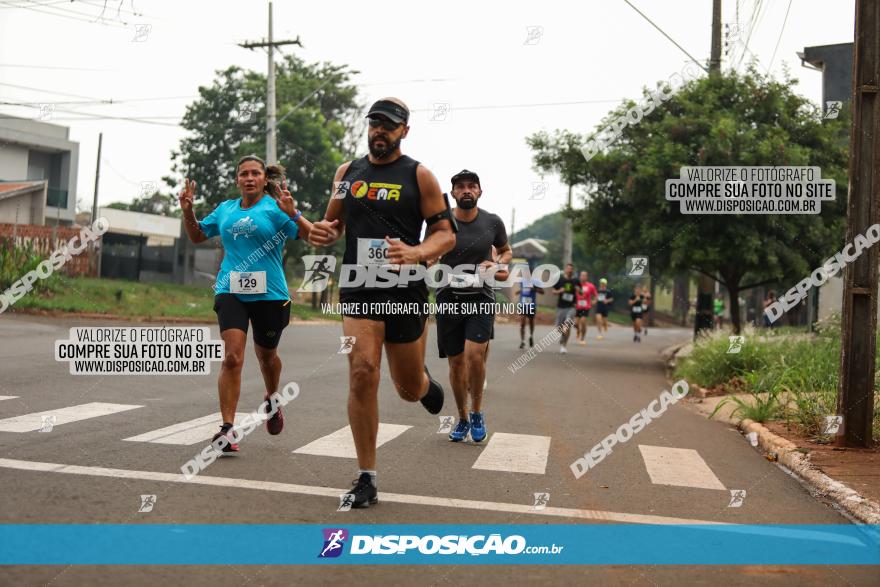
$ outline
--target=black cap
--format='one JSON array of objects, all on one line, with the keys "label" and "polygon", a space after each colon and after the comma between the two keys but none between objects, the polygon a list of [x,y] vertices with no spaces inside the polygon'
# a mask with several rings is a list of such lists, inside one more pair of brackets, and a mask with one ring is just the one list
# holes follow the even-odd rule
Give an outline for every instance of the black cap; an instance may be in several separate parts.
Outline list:
[{"label": "black cap", "polygon": [[481,187],[480,181],[478,175],[474,172],[470,171],[464,168],[463,170],[454,175],[451,180],[453,187],[457,181],[464,180],[471,180],[477,183]]},{"label": "black cap", "polygon": [[406,107],[393,101],[383,99],[375,102],[370,108],[366,117],[370,118],[377,114],[385,116],[394,122],[401,124],[408,124],[409,111]]}]

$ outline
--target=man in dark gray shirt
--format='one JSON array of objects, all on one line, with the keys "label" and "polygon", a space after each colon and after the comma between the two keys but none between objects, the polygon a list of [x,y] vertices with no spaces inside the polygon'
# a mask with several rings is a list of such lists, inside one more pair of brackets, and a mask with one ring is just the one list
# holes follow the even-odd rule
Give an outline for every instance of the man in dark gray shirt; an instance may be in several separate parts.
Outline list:
[{"label": "man in dark gray shirt", "polygon": [[[511,261],[512,252],[503,222],[498,216],[477,207],[477,202],[482,194],[479,177],[473,172],[464,170],[452,177],[452,193],[457,205],[453,213],[459,227],[455,247],[438,261],[450,268],[449,284],[438,290],[437,336],[440,357],[448,357],[451,381],[460,418],[458,424],[448,437],[456,443],[465,440],[469,432],[474,442],[481,442],[487,435],[482,408],[482,395],[485,378],[485,358],[494,323],[494,292],[488,283],[479,283],[480,272],[495,271],[494,279],[500,281],[508,278],[507,264]],[[496,247],[497,261],[493,260],[492,246]],[[467,411],[469,394],[471,398],[471,412]]]}]

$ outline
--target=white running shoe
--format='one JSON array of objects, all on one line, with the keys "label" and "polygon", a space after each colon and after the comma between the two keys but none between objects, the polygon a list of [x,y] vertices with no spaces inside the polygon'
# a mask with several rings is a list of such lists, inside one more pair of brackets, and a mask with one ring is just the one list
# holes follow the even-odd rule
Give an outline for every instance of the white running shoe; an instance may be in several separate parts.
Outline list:
[{"label": "white running shoe", "polygon": [[565,346],[560,346],[559,350],[559,354],[567,354],[567,350]]}]

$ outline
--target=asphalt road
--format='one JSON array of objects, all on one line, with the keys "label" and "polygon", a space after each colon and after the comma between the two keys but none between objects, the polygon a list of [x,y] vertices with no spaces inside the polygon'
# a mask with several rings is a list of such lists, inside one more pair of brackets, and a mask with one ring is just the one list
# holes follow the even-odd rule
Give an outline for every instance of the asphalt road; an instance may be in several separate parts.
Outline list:
[{"label": "asphalt road", "polygon": [[[49,319],[5,314],[0,317],[0,396],[17,396],[0,401],[1,482],[0,519],[3,523],[77,523],[462,524],[655,522],[659,523],[848,524],[850,520],[814,497],[783,469],[763,458],[737,431],[675,405],[578,480],[569,465],[669,387],[658,350],[691,336],[685,329],[652,329],[642,344],[633,344],[629,330],[614,326],[605,340],[597,341],[591,327],[588,346],[570,345],[568,355],[559,355],[552,344],[514,373],[507,367],[520,357],[517,327],[499,324],[491,352],[485,410],[490,439],[483,443],[452,444],[439,431],[441,419],[396,397],[383,364],[379,417],[390,437],[378,450],[379,504],[367,510],[335,511],[358,469],[353,458],[332,455],[327,440],[312,444],[347,427],[347,358],[340,354],[340,324],[291,325],[278,348],[284,364],[281,383],[296,381],[302,393],[285,408],[286,428],[280,436],[269,436],[261,427],[245,438],[238,456],[219,459],[190,484],[168,479],[207,443],[179,444],[124,440],[216,413],[216,362],[206,376],[71,376],[67,364],[54,359],[54,340],[67,338],[70,326],[124,324],[102,321]],[[177,585],[245,585],[335,584],[341,581],[443,585],[466,580],[488,584],[567,583],[594,580],[613,585],[670,584],[876,585],[880,580],[877,567],[619,566],[581,567],[296,567],[292,566],[164,567],[21,566],[0,568],[0,585]],[[3,420],[37,412],[50,412],[93,402],[142,406],[55,426],[51,431],[3,431]],[[244,369],[240,413],[255,410],[262,396],[262,380],[249,343]],[[438,357],[432,329],[427,362],[434,375],[448,387],[447,367]],[[151,512],[139,512],[142,494],[157,496]],[[729,507],[733,489],[747,490],[741,507]],[[547,508],[534,510],[534,493],[549,493]],[[449,387],[443,415],[456,413]],[[75,465],[80,469],[55,470],[39,463]],[[700,549],[699,543],[657,546]],[[501,450],[506,434],[511,446],[512,453]],[[536,341],[551,330],[540,326]]]}]

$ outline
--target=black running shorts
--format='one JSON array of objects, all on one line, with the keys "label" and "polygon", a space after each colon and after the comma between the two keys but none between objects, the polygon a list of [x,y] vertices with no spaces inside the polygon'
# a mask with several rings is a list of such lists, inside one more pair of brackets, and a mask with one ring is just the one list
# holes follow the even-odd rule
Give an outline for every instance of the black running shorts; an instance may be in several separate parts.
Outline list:
[{"label": "black running shorts", "polygon": [[234,294],[224,293],[216,295],[213,309],[217,315],[221,333],[227,329],[234,328],[247,332],[249,323],[253,325],[253,339],[255,344],[265,348],[273,349],[278,346],[283,329],[290,323],[291,300],[270,300],[243,302]]},{"label": "black running shorts", "polygon": [[590,312],[590,309],[577,309],[576,312],[576,317],[580,318],[581,317],[588,317]]},{"label": "black running shorts", "polygon": [[441,358],[459,355],[464,351],[466,340],[479,343],[486,343],[494,337],[494,312],[484,311],[491,307],[492,302],[486,297],[481,295],[473,296],[458,296],[449,290],[440,292],[437,296],[437,305],[455,303],[456,312],[438,312],[436,316],[438,351]]},{"label": "black running shorts", "polygon": [[606,317],[608,316],[610,309],[606,304],[600,303],[596,305],[596,308],[597,314]]},{"label": "black running shorts", "polygon": [[385,343],[408,343],[418,340],[423,334],[427,317],[426,310],[428,299],[427,287],[422,285],[403,288],[383,288],[340,293],[340,303],[342,307],[342,315],[353,318],[385,322]]}]

